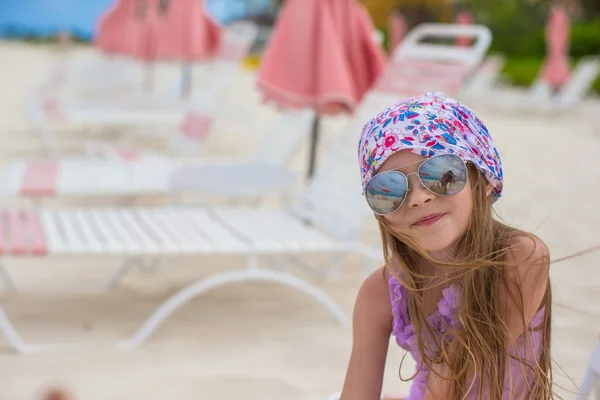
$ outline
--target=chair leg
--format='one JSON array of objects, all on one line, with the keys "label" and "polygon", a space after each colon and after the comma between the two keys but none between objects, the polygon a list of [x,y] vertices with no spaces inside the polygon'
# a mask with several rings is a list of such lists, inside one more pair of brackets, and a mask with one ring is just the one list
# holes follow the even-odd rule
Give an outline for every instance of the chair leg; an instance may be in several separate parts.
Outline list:
[{"label": "chair leg", "polygon": [[140,265],[140,260],[134,259],[125,259],[122,263],[116,270],[109,278],[103,286],[105,291],[113,290],[124,276],[133,268]]},{"label": "chair leg", "polygon": [[160,305],[146,320],[138,330],[131,338],[120,343],[119,348],[125,350],[136,348],[148,339],[161,324],[174,312],[196,297],[213,289],[230,284],[245,282],[257,282],[255,281],[278,283],[298,290],[312,297],[331,313],[342,326],[348,326],[348,318],[342,309],[335,303],[333,299],[322,290],[286,272],[262,270],[255,267],[256,263],[254,256],[249,256],[248,262],[249,267],[243,270],[221,273],[202,279],[180,290]]},{"label": "chair leg", "polygon": [[331,277],[338,268],[342,260],[342,253],[336,252],[331,254],[331,258],[329,262],[325,268],[317,268],[309,264],[300,258],[294,255],[285,256],[294,263],[312,275],[318,278],[323,279]]},{"label": "chair leg", "polygon": [[46,351],[58,350],[68,348],[75,348],[77,345],[69,344],[33,344],[27,343],[23,340],[10,320],[4,309],[0,305],[0,331],[6,339],[9,346],[18,353],[25,354],[38,353]]},{"label": "chair leg", "polygon": [[10,275],[6,270],[2,261],[0,261],[0,279],[4,284],[7,290],[12,292],[17,291],[17,287]]},{"label": "chair leg", "polygon": [[[297,290],[306,294],[313,298],[323,306],[343,326],[348,326],[348,319],[345,313],[337,303],[323,290],[287,272],[263,270],[258,268],[256,257],[252,255],[247,258],[248,265],[246,269],[236,271],[221,273],[197,281],[180,290],[160,305],[144,322],[135,334],[130,338],[119,343],[118,348],[125,350],[134,349],[147,340],[162,323],[174,312],[196,297],[211,290],[225,285],[246,282],[267,282],[278,283]],[[0,306],[0,330],[5,336],[10,347],[20,353],[31,353],[63,348],[74,347],[74,345],[62,344],[42,345],[25,343],[4,311]],[[114,287],[126,272],[139,263],[139,260],[129,260],[125,261],[111,277],[106,285],[107,289]]]},{"label": "chair leg", "polygon": [[4,335],[10,347],[16,351],[20,353],[31,353],[33,350],[31,346],[23,341],[8,317],[4,310],[0,306],[0,329]]},{"label": "chair leg", "polygon": [[151,274],[155,273],[158,269],[161,261],[160,258],[152,258],[154,259],[146,260],[143,262],[139,263],[138,267],[142,272],[147,274]]}]

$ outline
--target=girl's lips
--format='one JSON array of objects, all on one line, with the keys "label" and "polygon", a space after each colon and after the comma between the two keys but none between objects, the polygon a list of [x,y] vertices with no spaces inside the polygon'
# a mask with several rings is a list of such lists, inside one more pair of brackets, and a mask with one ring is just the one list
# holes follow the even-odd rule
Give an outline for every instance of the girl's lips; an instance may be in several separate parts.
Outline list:
[{"label": "girl's lips", "polygon": [[428,226],[432,225],[436,223],[447,214],[442,213],[440,214],[431,214],[424,217],[419,220],[412,225],[415,226]]}]

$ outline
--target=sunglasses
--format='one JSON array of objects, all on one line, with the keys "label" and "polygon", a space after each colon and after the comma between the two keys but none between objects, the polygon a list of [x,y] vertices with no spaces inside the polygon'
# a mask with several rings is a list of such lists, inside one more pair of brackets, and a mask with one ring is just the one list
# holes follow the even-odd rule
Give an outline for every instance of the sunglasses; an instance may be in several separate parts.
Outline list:
[{"label": "sunglasses", "polygon": [[455,154],[442,154],[408,165],[420,164],[416,173],[404,174],[396,169],[383,172],[372,177],[368,182],[365,189],[365,196],[368,203],[373,212],[379,215],[389,215],[395,213],[403,204],[410,190],[408,182],[408,177],[413,174],[417,176],[421,184],[430,192],[437,195],[454,195],[459,193],[466,187],[468,179],[467,167],[465,161]]}]

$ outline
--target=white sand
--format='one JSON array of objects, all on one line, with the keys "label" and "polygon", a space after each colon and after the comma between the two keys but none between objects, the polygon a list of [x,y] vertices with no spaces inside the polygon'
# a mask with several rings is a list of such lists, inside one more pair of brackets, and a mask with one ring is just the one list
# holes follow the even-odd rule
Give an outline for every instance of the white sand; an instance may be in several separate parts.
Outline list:
[{"label": "white sand", "polygon": [[[1,337],[0,342],[0,400],[35,400],[48,385],[64,385],[79,400],[135,399],[249,399],[303,400],[322,399],[341,387],[351,344],[351,330],[337,326],[326,312],[304,296],[274,285],[260,284],[225,287],[194,300],[171,317],[143,347],[130,352],[117,351],[110,344],[132,334],[144,318],[170,293],[214,271],[242,266],[241,259],[214,257],[168,261],[152,276],[133,271],[114,292],[106,294],[47,293],[65,281],[81,290],[100,284],[117,265],[117,259],[67,259],[7,260],[8,269],[19,283],[30,289],[20,294],[2,293],[2,304],[26,340],[37,342],[73,341],[87,345],[81,349],[37,355],[16,355]],[[504,158],[506,181],[506,194],[497,206],[501,215],[519,227],[535,231],[547,242],[555,258],[600,243],[599,185],[593,184],[600,169],[600,128],[596,116],[587,105],[584,111],[561,116],[532,116],[515,118],[483,109],[479,114],[488,125]],[[560,366],[576,381],[581,379],[590,352],[600,331],[600,271],[598,267],[599,253],[555,265],[552,269],[554,294],[553,355]],[[54,57],[48,48],[0,42],[0,136],[0,153],[3,164],[19,157],[42,155],[37,137],[29,131],[24,109],[32,89]],[[260,119],[251,127],[232,118],[220,122],[213,150],[224,154],[249,153],[262,137],[258,133],[276,116],[272,109],[259,106],[250,72],[240,78],[235,92],[228,95],[228,101],[247,105]],[[338,275],[320,284],[350,313],[362,276],[362,259],[348,259]],[[392,345],[386,371],[384,391],[406,393],[408,385],[399,381],[397,374],[402,352]],[[344,125],[343,117],[328,122],[327,133]],[[300,150],[294,165],[301,171],[306,149]],[[557,370],[557,383],[573,388]],[[414,366],[410,360],[403,370],[406,377]],[[164,74],[171,76],[178,71],[173,68]],[[567,397],[573,397],[560,388],[556,389]]]}]

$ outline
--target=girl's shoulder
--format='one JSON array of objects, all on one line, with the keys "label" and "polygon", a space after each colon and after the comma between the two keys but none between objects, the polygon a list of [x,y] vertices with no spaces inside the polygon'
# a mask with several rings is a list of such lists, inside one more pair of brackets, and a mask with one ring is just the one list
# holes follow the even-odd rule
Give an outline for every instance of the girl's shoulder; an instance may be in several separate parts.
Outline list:
[{"label": "girl's shoulder", "polygon": [[550,263],[550,252],[544,241],[534,234],[513,228],[508,228],[505,230],[506,256],[506,262],[508,267],[514,267],[515,273],[522,274],[531,272],[531,267],[539,267],[542,271],[548,268]]},{"label": "girl's shoulder", "polygon": [[389,282],[391,275],[385,266],[382,266],[371,273],[363,282],[359,291],[359,295],[369,298],[383,298],[389,291]]},{"label": "girl's shoulder", "polygon": [[[522,303],[518,308],[522,309],[527,319],[531,318],[543,307],[550,284],[549,270],[550,264],[550,254],[548,248],[542,240],[534,234],[514,229],[507,233],[506,243],[508,248],[505,255],[508,296],[505,298],[520,299]],[[520,310],[515,309],[517,315],[522,314]]]},{"label": "girl's shoulder", "polygon": [[385,267],[380,267],[369,275],[363,282],[359,290],[356,303],[366,306],[369,311],[365,317],[374,320],[378,320],[383,324],[391,326],[391,306],[388,281],[390,276]]}]

